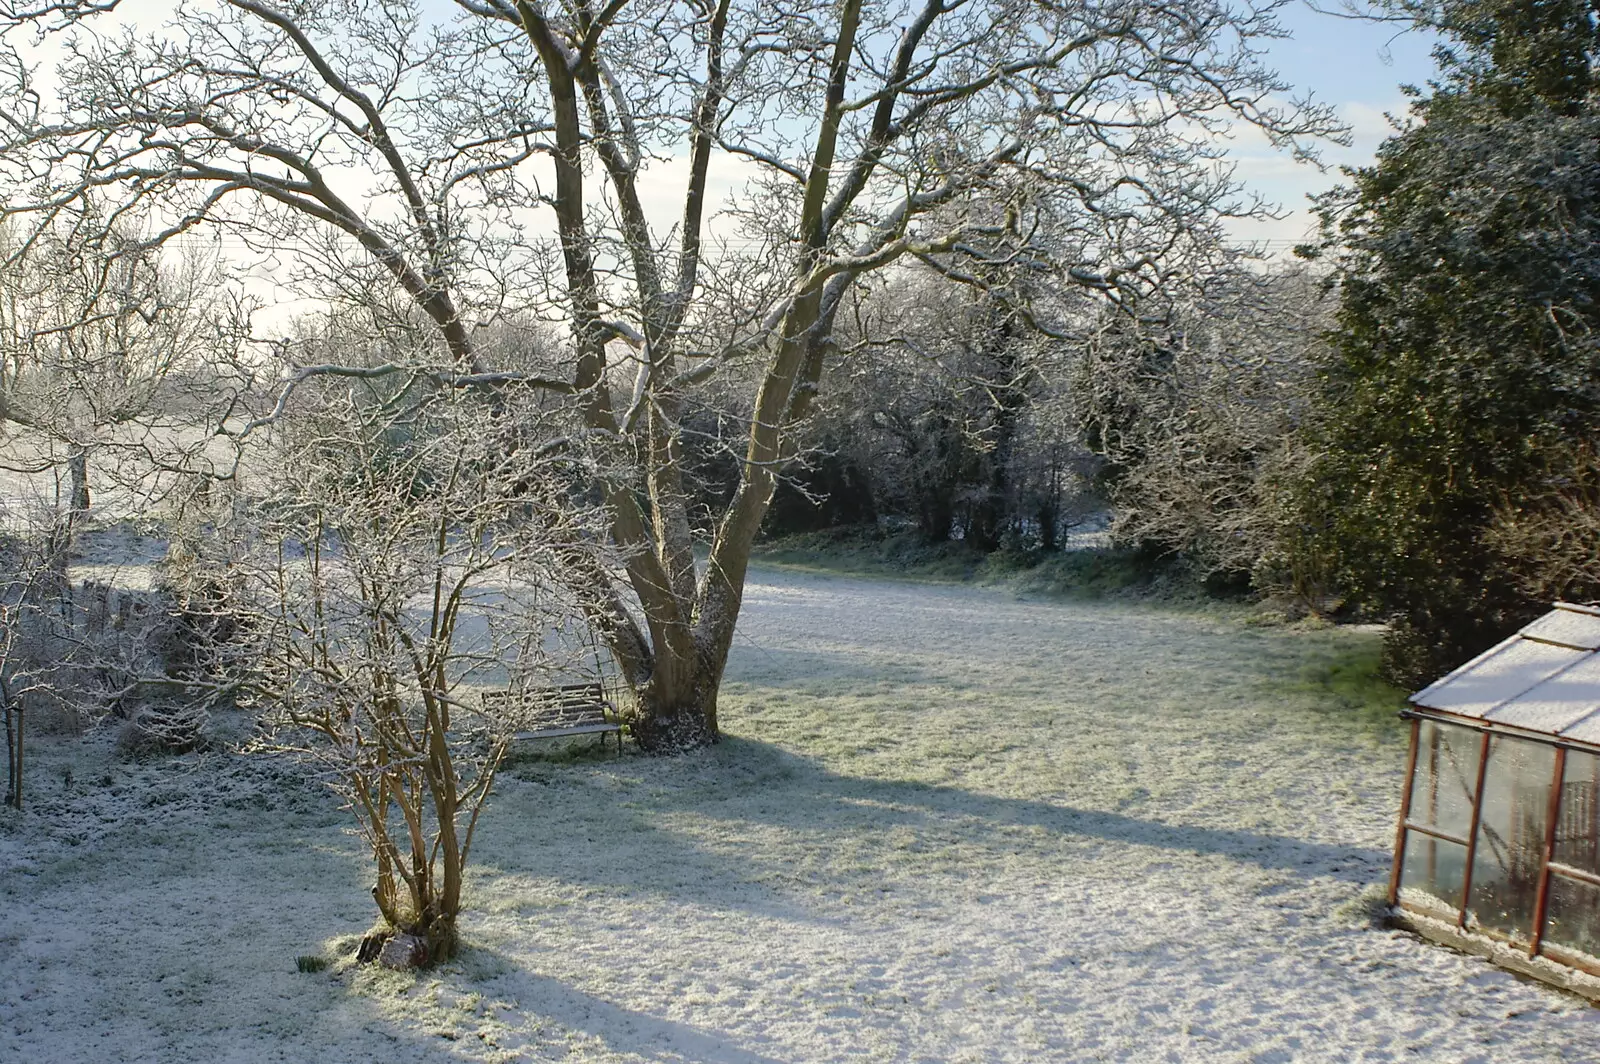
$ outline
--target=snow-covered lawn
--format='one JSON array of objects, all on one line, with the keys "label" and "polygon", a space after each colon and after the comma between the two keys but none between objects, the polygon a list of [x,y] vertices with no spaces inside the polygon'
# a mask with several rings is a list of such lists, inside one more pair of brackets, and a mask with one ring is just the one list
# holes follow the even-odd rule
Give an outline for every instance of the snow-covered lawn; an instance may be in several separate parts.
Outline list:
[{"label": "snow-covered lawn", "polygon": [[365,867],[329,797],[271,766],[216,756],[137,764],[114,759],[105,743],[49,742],[36,746],[30,813],[0,817],[0,1057],[16,1062],[514,1060],[765,1062],[849,1061],[1592,1061],[1600,1058],[1600,1011],[1368,921],[1373,888],[1385,879],[1403,750],[1397,730],[1381,731],[1324,707],[1300,679],[1307,666],[1342,655],[1371,634],[1252,627],[1237,616],[1126,605],[1020,602],[1000,592],[764,571],[755,573],[721,711],[727,742],[694,756],[524,760],[508,768],[480,838],[461,961],[416,977],[367,969],[297,974],[296,954],[335,954],[371,921]]}]

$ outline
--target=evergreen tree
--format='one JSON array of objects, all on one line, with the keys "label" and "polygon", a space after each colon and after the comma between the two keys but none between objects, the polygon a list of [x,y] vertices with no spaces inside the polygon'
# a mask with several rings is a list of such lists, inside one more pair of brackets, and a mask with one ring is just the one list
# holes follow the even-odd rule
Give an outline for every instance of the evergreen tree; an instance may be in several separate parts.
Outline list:
[{"label": "evergreen tree", "polygon": [[1303,557],[1325,566],[1354,603],[1391,621],[1385,668],[1394,680],[1416,684],[1480,651],[1543,608],[1517,574],[1540,559],[1509,557],[1490,531],[1498,516],[1532,489],[1551,452],[1576,452],[1600,436],[1600,357],[1593,332],[1600,310],[1600,116],[1595,105],[1596,20],[1594,4],[1575,0],[1491,0],[1443,4],[1431,19],[1450,39],[1437,53],[1444,74],[1412,108],[1413,121],[1381,147],[1377,162],[1320,203],[1325,240],[1337,268],[1341,302],[1311,436],[1321,455],[1299,490],[1296,536]]}]

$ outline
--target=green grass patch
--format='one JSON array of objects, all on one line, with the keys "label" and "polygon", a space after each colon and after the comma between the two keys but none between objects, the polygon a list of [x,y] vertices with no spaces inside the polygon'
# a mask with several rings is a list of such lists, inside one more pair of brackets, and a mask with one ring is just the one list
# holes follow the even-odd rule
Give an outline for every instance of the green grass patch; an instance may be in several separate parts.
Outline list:
[{"label": "green grass patch", "polygon": [[[501,771],[536,770],[538,766],[602,763],[613,761],[619,758],[617,733],[602,733],[565,737],[518,739],[511,744],[501,765]],[[624,739],[624,753],[637,752],[637,745]]]},{"label": "green grass patch", "polygon": [[790,536],[757,545],[754,554],[764,562],[794,568],[858,574],[958,582],[972,579],[985,562],[985,556],[962,542],[927,544],[912,532],[886,532],[872,526],[852,526]]},{"label": "green grass patch", "polygon": [[1094,599],[1125,594],[1148,593],[1187,597],[1196,589],[1175,578],[1176,568],[1142,552],[1116,548],[1090,548],[1050,554],[1007,555],[1004,551],[991,556],[988,567],[997,575],[1008,574],[1015,580],[1019,590],[1036,591],[1072,597]]},{"label": "green grass patch", "polygon": [[1375,640],[1372,645],[1352,648],[1304,667],[1294,689],[1314,695],[1319,703],[1334,711],[1354,716],[1372,728],[1386,732],[1399,732],[1404,727],[1397,714],[1406,704],[1407,692],[1381,678],[1379,671],[1381,649]]},{"label": "green grass patch", "polygon": [[1118,548],[1092,548],[1061,552],[1004,549],[986,554],[960,541],[928,544],[911,531],[890,532],[871,526],[832,529],[775,539],[757,546],[753,555],[765,564],[797,569],[942,583],[1007,584],[1022,592],[1088,599],[1126,595],[1147,595],[1178,598],[1195,597],[1200,588],[1176,564],[1145,552]]}]

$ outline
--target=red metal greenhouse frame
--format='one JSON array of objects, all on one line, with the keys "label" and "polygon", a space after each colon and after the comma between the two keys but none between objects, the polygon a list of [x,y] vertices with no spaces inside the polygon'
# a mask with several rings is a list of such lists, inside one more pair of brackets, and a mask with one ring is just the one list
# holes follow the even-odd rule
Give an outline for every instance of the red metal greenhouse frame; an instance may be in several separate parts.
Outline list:
[{"label": "red metal greenhouse frame", "polygon": [[[1411,721],[1410,742],[1388,894],[1394,924],[1594,999],[1600,999],[1600,761],[1599,745],[1412,705],[1403,715]],[[1439,800],[1441,780],[1449,780],[1438,761],[1451,736],[1440,729],[1458,729],[1475,737],[1475,757],[1470,765],[1458,762],[1456,782],[1471,788],[1453,796],[1470,800],[1451,809]],[[1548,754],[1551,767],[1537,795],[1535,775],[1517,769],[1536,765]],[[1460,848],[1459,860],[1439,860],[1440,843]],[[1454,897],[1443,897],[1439,887],[1460,878]],[[1495,883],[1484,886],[1485,866],[1499,874]],[[1419,783],[1424,788],[1420,796],[1430,808],[1418,811]],[[1421,848],[1428,858],[1407,863]],[[1552,890],[1559,894],[1556,914],[1551,907]]]}]

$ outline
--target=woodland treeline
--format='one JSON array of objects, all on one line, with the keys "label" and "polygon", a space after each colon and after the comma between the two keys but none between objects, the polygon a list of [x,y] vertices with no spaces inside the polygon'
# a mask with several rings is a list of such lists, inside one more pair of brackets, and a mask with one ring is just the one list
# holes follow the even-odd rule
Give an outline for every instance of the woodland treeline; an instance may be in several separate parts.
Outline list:
[{"label": "woodland treeline", "polygon": [[1161,307],[1161,315],[1110,315],[1078,343],[1039,347],[1034,337],[988,305],[912,288],[905,303],[939,308],[916,342],[851,382],[856,389],[817,419],[818,458],[793,477],[792,502],[768,516],[774,534],[891,514],[932,543],[959,538],[978,550],[1055,550],[1064,527],[1101,499],[1114,514],[1114,543],[1146,563],[1177,563],[1211,587],[1279,597],[1337,618],[1387,621],[1383,669],[1395,683],[1417,687],[1497,641],[1556,601],[1600,599],[1600,341],[1600,131],[1596,5],[1580,1],[1528,4],[1507,1],[1406,10],[1441,33],[1439,80],[1423,88],[1376,161],[1320,200],[1321,237],[1297,250],[1300,264],[1217,271]]}]

